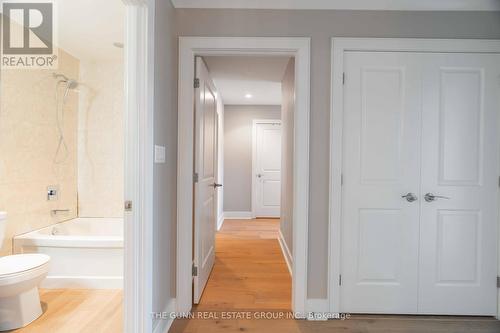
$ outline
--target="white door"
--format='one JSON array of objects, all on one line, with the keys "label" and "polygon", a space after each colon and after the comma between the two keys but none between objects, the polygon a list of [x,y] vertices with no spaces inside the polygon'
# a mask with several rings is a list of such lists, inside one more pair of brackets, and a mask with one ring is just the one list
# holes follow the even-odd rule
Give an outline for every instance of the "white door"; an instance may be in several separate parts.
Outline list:
[{"label": "white door", "polygon": [[[418,200],[412,201],[419,195],[420,153],[420,73],[414,68],[415,60],[410,54],[348,53],[345,58],[345,71],[347,75],[344,99],[344,137],[342,253],[341,271],[342,275],[341,298],[341,311],[356,313],[417,313],[417,305],[419,218]],[[408,194],[408,200],[401,197]]]},{"label": "white door", "polygon": [[[345,87],[344,168],[342,239],[342,263],[341,310],[349,312],[481,315],[496,314],[496,300],[499,148],[498,131],[500,55],[406,53],[347,53],[345,60],[346,83]],[[410,202],[400,196],[412,192],[417,200]]]},{"label": "white door", "polygon": [[254,122],[253,137],[253,198],[252,202],[253,210],[254,217],[280,217],[281,187],[281,124],[278,120],[272,122]]},{"label": "white door", "polygon": [[[423,125],[422,142],[423,148],[422,163],[420,245],[419,312],[461,315],[496,315],[497,238],[498,208],[499,145],[498,130],[498,114],[500,110],[500,55],[454,54],[423,54]],[[435,198],[423,199],[427,193],[434,194]]]},{"label": "white door", "polygon": [[193,301],[198,304],[214,264],[215,256],[216,208],[216,192],[217,186],[216,182],[217,166],[217,129],[216,90],[202,57],[196,57],[196,76],[199,80],[199,88],[195,88],[195,170],[197,182],[195,178],[194,219],[194,265],[197,274],[194,274],[194,286]]}]

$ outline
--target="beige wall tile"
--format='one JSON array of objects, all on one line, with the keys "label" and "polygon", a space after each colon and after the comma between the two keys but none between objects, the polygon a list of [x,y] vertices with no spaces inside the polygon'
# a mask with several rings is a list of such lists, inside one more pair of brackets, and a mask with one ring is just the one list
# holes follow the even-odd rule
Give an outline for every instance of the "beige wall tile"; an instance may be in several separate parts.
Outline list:
[{"label": "beige wall tile", "polygon": [[[53,162],[59,140],[56,117],[56,79],[51,75],[55,72],[62,73],[71,78],[79,79],[79,60],[59,49],[59,68],[55,70],[2,70],[1,90],[0,123],[0,210],[8,212],[5,242],[0,249],[0,256],[10,254],[12,250],[12,240],[13,236],[76,217],[77,209],[77,132],[78,106],[78,91],[70,91],[64,112],[64,132],[68,148],[68,153],[64,161],[58,164]],[[46,192],[48,185],[58,185],[60,189],[58,201],[47,201]],[[71,209],[69,214],[58,216],[51,216],[51,209]],[[61,101],[65,84],[60,84],[57,89]]]}]

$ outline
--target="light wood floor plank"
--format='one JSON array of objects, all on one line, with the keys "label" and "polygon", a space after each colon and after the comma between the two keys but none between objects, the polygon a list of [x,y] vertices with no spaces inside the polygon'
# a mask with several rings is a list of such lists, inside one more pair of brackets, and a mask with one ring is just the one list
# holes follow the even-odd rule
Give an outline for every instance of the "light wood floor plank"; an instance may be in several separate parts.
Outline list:
[{"label": "light wood floor plank", "polygon": [[43,290],[40,291],[40,296],[44,312],[42,316],[26,327],[10,332],[35,333],[116,333],[123,331],[122,318],[122,290],[86,290],[65,289]]}]

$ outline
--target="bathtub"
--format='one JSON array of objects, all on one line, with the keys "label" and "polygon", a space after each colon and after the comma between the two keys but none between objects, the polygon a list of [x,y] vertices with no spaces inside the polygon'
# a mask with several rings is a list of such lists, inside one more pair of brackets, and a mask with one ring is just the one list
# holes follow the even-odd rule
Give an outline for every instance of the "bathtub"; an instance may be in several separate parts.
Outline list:
[{"label": "bathtub", "polygon": [[101,289],[121,289],[123,285],[123,218],[76,218],[67,221],[14,237],[13,242],[14,253],[18,254],[25,253],[42,253],[51,256],[50,269],[48,275],[40,287],[49,289],[66,288]]}]

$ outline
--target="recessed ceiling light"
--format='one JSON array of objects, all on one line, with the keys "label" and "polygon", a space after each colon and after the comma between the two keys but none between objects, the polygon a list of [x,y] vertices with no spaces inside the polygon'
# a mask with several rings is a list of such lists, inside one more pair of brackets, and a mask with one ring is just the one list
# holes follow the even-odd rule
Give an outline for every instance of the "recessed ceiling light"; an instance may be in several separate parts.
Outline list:
[{"label": "recessed ceiling light", "polygon": [[253,97],[253,95],[249,93],[247,93],[246,95],[245,93],[245,98],[249,99]]}]

